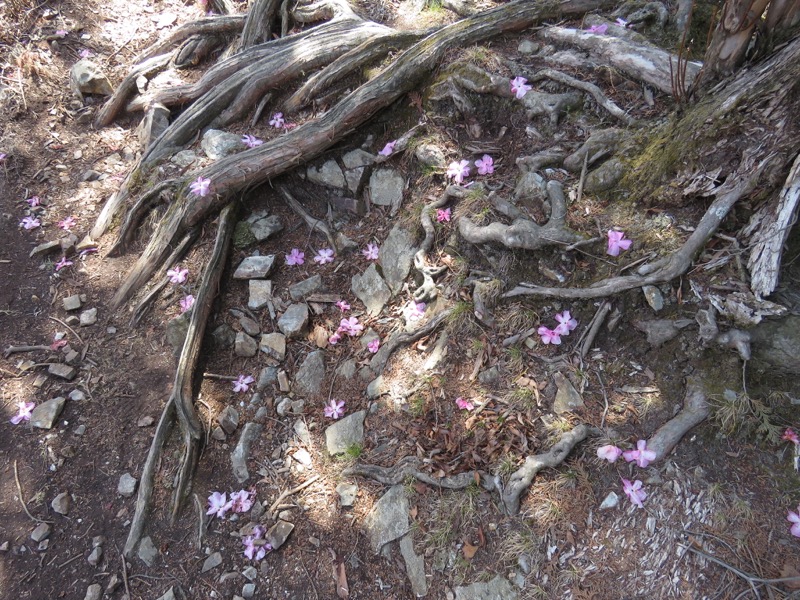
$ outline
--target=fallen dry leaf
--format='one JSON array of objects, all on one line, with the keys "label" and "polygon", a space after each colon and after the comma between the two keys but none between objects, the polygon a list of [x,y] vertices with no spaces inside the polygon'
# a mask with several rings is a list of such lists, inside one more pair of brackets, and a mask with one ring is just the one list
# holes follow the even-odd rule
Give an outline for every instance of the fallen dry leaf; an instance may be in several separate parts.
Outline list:
[{"label": "fallen dry leaf", "polygon": [[471,560],[474,556],[479,548],[479,546],[474,546],[469,543],[465,541],[462,549],[464,556],[465,560]]},{"label": "fallen dry leaf", "polygon": [[780,577],[783,579],[788,578],[797,578],[783,582],[786,587],[791,590],[796,590],[800,589],[800,572],[797,567],[786,562],[781,569]]}]

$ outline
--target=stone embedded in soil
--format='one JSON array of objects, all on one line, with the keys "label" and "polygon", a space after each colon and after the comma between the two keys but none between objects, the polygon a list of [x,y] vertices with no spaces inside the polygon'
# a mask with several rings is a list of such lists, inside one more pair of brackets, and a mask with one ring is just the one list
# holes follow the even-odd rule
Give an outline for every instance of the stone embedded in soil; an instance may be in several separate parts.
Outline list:
[{"label": "stone embedded in soil", "polygon": [[351,287],[353,292],[365,306],[371,316],[377,316],[391,297],[391,291],[384,280],[378,272],[375,265],[371,264],[363,274],[354,276],[351,281]]},{"label": "stone embedded in soil", "polygon": [[153,141],[157,138],[168,128],[170,119],[170,111],[167,107],[160,103],[154,103],[149,105],[136,131],[137,136],[142,149],[147,149]]},{"label": "stone embedded in soil", "polygon": [[108,582],[104,593],[108,596],[112,596],[114,593],[123,583],[120,577],[115,573],[110,578]]},{"label": "stone embedded in soil", "polygon": [[225,432],[226,434],[230,435],[234,433],[239,423],[239,413],[231,406],[226,406],[219,415],[217,419],[219,424]]},{"label": "stone embedded in soil", "polygon": [[274,525],[273,525],[265,535],[267,542],[272,546],[273,550],[276,550],[282,546],[286,541],[294,528],[294,524],[284,520],[280,520]]},{"label": "stone embedded in soil", "polygon": [[277,382],[278,368],[276,367],[269,366],[262,369],[258,377],[256,388],[259,391],[263,391],[267,386]]},{"label": "stone embedded in soil", "polygon": [[278,320],[278,326],[282,333],[289,339],[301,336],[307,327],[309,320],[309,316],[308,305],[297,303],[289,306],[283,314]]},{"label": "stone embedded in soil", "polygon": [[246,600],[254,597],[256,587],[254,583],[248,583],[243,585],[242,592],[242,598]]},{"label": "stone embedded in soil", "polygon": [[342,162],[347,169],[354,169],[371,165],[375,162],[375,156],[361,149],[355,149],[346,153],[342,157]]},{"label": "stone embedded in soil", "polygon": [[33,257],[41,253],[45,253],[49,251],[60,247],[59,241],[53,240],[52,241],[48,241],[38,245],[29,253],[29,257]]},{"label": "stone embedded in soil", "polygon": [[243,332],[237,332],[234,347],[235,354],[240,357],[252,357],[256,355],[258,351],[258,344],[252,337]]},{"label": "stone embedded in soil", "polygon": [[207,157],[213,160],[217,160],[234,152],[244,148],[239,135],[234,134],[219,130],[209,129],[204,134],[201,143],[201,147]]},{"label": "stone embedded in soil", "polygon": [[284,225],[280,217],[276,215],[272,215],[255,221],[250,226],[251,231],[257,241],[261,242],[265,241],[277,233],[283,230]]},{"label": "stone embedded in soil", "polygon": [[398,293],[410,271],[416,249],[414,245],[414,237],[412,233],[396,224],[392,229],[380,248],[379,254],[382,267],[384,280],[393,293]]},{"label": "stone embedded in soil", "polygon": [[97,308],[92,308],[84,311],[80,314],[80,324],[82,327],[94,325],[97,321]]},{"label": "stone embedded in soil", "polygon": [[557,391],[553,406],[553,409],[556,414],[563,414],[574,410],[583,406],[584,402],[581,396],[574,388],[569,380],[560,373],[554,373],[554,380],[557,387]]},{"label": "stone embedded in soil", "polygon": [[277,379],[279,386],[279,390],[282,392],[290,392],[290,383],[287,374],[285,370],[280,370],[277,375]]},{"label": "stone embedded in soil", "polygon": [[97,566],[100,562],[103,555],[103,551],[102,547],[98,546],[93,549],[87,559],[87,562],[92,566]]},{"label": "stone embedded in soil", "polygon": [[265,279],[273,269],[275,261],[275,255],[268,255],[264,256],[256,256],[246,257],[239,265],[233,274],[233,278],[241,280],[246,279]]},{"label": "stone embedded in soil", "polygon": [[258,574],[257,569],[251,565],[242,570],[242,574],[247,580],[251,581],[255,580]]},{"label": "stone embedded in soil", "polygon": [[48,373],[57,377],[67,380],[73,380],[77,373],[77,370],[72,366],[61,363],[51,363],[48,368]]},{"label": "stone embedded in soil", "polygon": [[340,454],[346,452],[348,448],[356,444],[362,444],[364,436],[364,421],[366,417],[366,411],[362,410],[345,417],[326,428],[325,432],[327,452],[332,455]]},{"label": "stone embedded in soil", "polygon": [[316,184],[334,188],[343,188],[345,184],[344,174],[336,161],[329,159],[320,167],[309,166],[307,169],[307,177],[311,182]]},{"label": "stone embedded in soil", "polygon": [[325,376],[325,372],[324,351],[318,350],[308,354],[295,375],[294,384],[295,393],[301,396],[315,396],[320,393]]},{"label": "stone embedded in soil", "polygon": [[164,594],[157,599],[158,600],[177,600],[175,595],[174,588],[175,587],[170,587]]},{"label": "stone embedded in soil", "polygon": [[436,145],[428,143],[422,143],[415,148],[414,155],[423,165],[435,168],[445,168],[447,164],[446,158],[442,150]]},{"label": "stone embedded in soil", "polygon": [[100,600],[102,593],[102,586],[99,584],[91,584],[87,589],[84,600]]},{"label": "stone embedded in soil", "polygon": [[340,504],[341,507],[352,507],[355,502],[359,487],[355,484],[340,483],[336,486],[335,490],[339,496]]},{"label": "stone embedded in soil", "polygon": [[663,296],[657,286],[647,285],[642,287],[643,292],[646,300],[652,309],[656,312],[658,312],[664,308],[664,301]]},{"label": "stone embedded in soil", "polygon": [[124,473],[119,479],[117,493],[124,497],[132,497],[135,492],[137,485],[137,479],[128,473]]},{"label": "stone embedded in soil", "polygon": [[394,169],[381,168],[374,171],[371,176],[369,181],[370,197],[372,204],[392,207],[392,215],[402,203],[403,195],[406,184],[404,177]]},{"label": "stone embedded in soil", "polygon": [[613,508],[617,506],[619,502],[619,498],[617,494],[612,490],[606,497],[600,505],[599,509],[603,510]]},{"label": "stone embedded in soil", "polygon": [[148,415],[144,415],[137,420],[137,426],[141,428],[152,426],[156,420],[152,416]]},{"label": "stone embedded in soil", "polygon": [[384,384],[384,379],[382,375],[379,375],[368,384],[366,391],[368,398],[373,399],[378,397],[382,395],[388,391],[388,390]]},{"label": "stone embedded in soil", "polygon": [[224,442],[227,438],[227,437],[224,431],[220,426],[216,426],[212,431],[211,436],[215,440]]},{"label": "stone embedded in soil", "polygon": [[479,382],[485,385],[492,385],[497,383],[500,375],[499,370],[497,366],[493,366],[489,368],[480,372],[478,376]]},{"label": "stone embedded in soil", "polygon": [[65,311],[74,311],[80,309],[82,305],[80,295],[75,295],[69,296],[63,299],[62,303]]},{"label": "stone embedded in soil", "polygon": [[302,301],[312,294],[318,291],[322,286],[322,279],[321,275],[317,274],[309,278],[294,284],[289,287],[289,294],[293,301],[298,302]]},{"label": "stone embedded in soil", "polygon": [[[286,336],[281,333],[276,333],[262,334],[259,346],[260,350],[269,356],[279,361],[284,360],[286,352]],[[272,383],[270,380],[262,385],[259,383],[258,389],[262,389],[266,383]],[[277,377],[277,369],[273,377],[273,382]],[[261,377],[259,377],[259,382],[261,381]]]},{"label": "stone embedded in soil", "polygon": [[260,332],[260,326],[257,321],[245,316],[241,316],[239,319],[240,324],[245,333],[251,336],[257,336]]},{"label": "stone embedded in soil", "polygon": [[365,521],[365,526],[372,550],[378,555],[384,545],[406,534],[409,528],[408,512],[409,508],[407,499],[402,485],[395,485],[388,490],[375,504]]},{"label": "stone embedded in soil", "polygon": [[72,503],[72,499],[68,492],[62,492],[57,495],[51,502],[51,507],[53,510],[55,512],[62,515],[67,515],[70,511]]},{"label": "stone embedded in soil", "polygon": [[272,280],[255,280],[251,279],[249,282],[249,292],[248,307],[252,310],[258,310],[264,307],[271,301],[272,295]]},{"label": "stone embedded in soil", "polygon": [[242,430],[239,441],[231,456],[233,471],[234,475],[239,483],[244,483],[250,476],[246,465],[250,455],[250,448],[253,442],[260,436],[263,429],[262,425],[255,423],[247,423]]},{"label": "stone embedded in soil", "polygon": [[46,523],[40,523],[32,532],[30,537],[34,542],[38,543],[48,538],[49,534],[50,536],[51,529],[50,525]]},{"label": "stone embedded in soil", "polygon": [[169,161],[181,167],[187,167],[191,165],[196,161],[198,157],[196,153],[192,150],[182,150],[174,155]]},{"label": "stone embedded in soil", "polygon": [[312,441],[312,439],[307,425],[303,419],[299,419],[295,421],[295,422],[293,427],[294,431],[301,443],[310,446]]},{"label": "stone embedded in soil", "polygon": [[179,356],[186,338],[189,326],[191,314],[189,312],[185,312],[173,318],[167,324],[165,336],[167,342],[173,349],[173,356]]},{"label": "stone embedded in soil", "polygon": [[412,591],[417,598],[427,595],[428,589],[424,566],[424,557],[417,555],[414,551],[414,547],[413,540],[411,535],[406,535],[400,541],[400,550],[406,566],[406,571],[412,586]]},{"label": "stone embedded in soil", "polygon": [[218,566],[222,563],[222,556],[220,552],[214,552],[206,558],[204,562],[202,567],[201,572],[204,573]]},{"label": "stone embedded in soil", "polygon": [[343,362],[336,370],[336,374],[338,378],[345,380],[349,380],[355,375],[357,366],[355,359],[351,358]]},{"label": "stone embedded in soil", "polygon": [[55,423],[63,409],[66,401],[64,397],[59,396],[36,406],[31,415],[31,426],[44,429],[51,429]]},{"label": "stone embedded in soil", "polygon": [[98,64],[88,59],[81,59],[73,65],[70,71],[70,88],[76,96],[83,100],[83,95],[90,94],[109,96],[114,92],[110,82]]},{"label": "stone embedded in soil", "polygon": [[455,600],[518,600],[519,596],[517,591],[509,581],[498,574],[492,581],[485,583],[481,582],[466,586],[457,587],[454,589],[455,595]]},{"label": "stone embedded in soil", "polygon": [[138,556],[148,567],[152,567],[159,555],[159,551],[155,546],[151,538],[148,536],[142,539],[139,545]]}]

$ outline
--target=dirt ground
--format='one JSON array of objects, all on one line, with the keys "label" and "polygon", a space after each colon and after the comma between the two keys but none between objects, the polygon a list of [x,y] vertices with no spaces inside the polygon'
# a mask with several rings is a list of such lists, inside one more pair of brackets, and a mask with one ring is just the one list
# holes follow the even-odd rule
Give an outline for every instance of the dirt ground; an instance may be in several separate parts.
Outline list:
[{"label": "dirt ground", "polygon": [[[311,440],[299,441],[291,420],[276,415],[271,395],[234,394],[230,380],[243,373],[256,377],[270,362],[263,353],[245,360],[207,340],[196,406],[209,431],[226,405],[238,408],[242,422],[255,420],[260,405],[269,409],[253,451],[247,488],[267,508],[284,492],[318,476],[310,486],[285,498],[277,509],[295,526],[286,544],[259,562],[246,559],[239,535],[243,518],[202,520],[210,493],[239,491],[229,460],[237,438],[205,440],[189,501],[173,524],[169,515],[171,479],[180,458],[178,434],[173,434],[160,463],[154,505],[146,530],[160,554],[153,565],[121,558],[136,500],[116,491],[123,473],[139,479],[156,423],[172,386],[176,360],[166,338],[166,323],[180,313],[179,299],[194,291],[216,231],[210,224],[183,264],[191,272],[189,282],[162,295],[138,327],[131,327],[129,306],[112,312],[109,300],[143,242],[119,258],[105,255],[114,233],[100,240],[99,251],[72,257],[74,265],[55,271],[61,252],[29,254],[40,243],[65,237],[57,222],[73,216],[78,240],[88,231],[107,198],[119,185],[140,148],[135,133],[138,117],[128,117],[98,132],[85,122],[68,86],[69,69],[86,49],[115,83],[122,79],[136,53],[174,27],[204,14],[199,5],[134,0],[130,2],[36,4],[5,3],[0,42],[0,152],[7,154],[0,164],[0,346],[42,346],[0,357],[0,598],[84,598],[94,583],[110,598],[157,599],[171,588],[188,598],[234,598],[250,580],[241,573],[253,564],[257,598],[336,598],[337,565],[343,565],[351,598],[405,599],[414,597],[398,547],[376,556],[365,535],[365,520],[387,487],[373,481],[341,475],[355,461],[389,467],[405,456],[418,456],[436,478],[480,469],[506,479],[529,455],[547,450],[563,432],[582,421],[607,432],[581,443],[561,466],[538,474],[515,517],[504,514],[497,497],[476,486],[452,492],[414,481],[405,481],[415,552],[424,558],[430,598],[454,598],[458,587],[508,576],[524,598],[744,598],[766,593],[763,580],[790,576],[800,571],[800,540],[790,535],[786,515],[800,500],[800,480],[791,465],[791,447],[773,434],[800,423],[789,402],[798,384],[782,378],[750,382],[763,396],[739,415],[768,414],[771,438],[730,431],[717,419],[692,430],[667,459],[644,470],[598,460],[596,448],[611,441],[627,447],[649,436],[681,406],[686,376],[703,364],[715,364],[720,372],[741,368],[735,353],[703,355],[686,334],[655,350],[631,324],[654,315],[639,290],[613,299],[622,319],[613,333],[604,329],[584,362],[574,358],[578,340],[599,306],[593,302],[524,301],[500,303],[492,329],[466,314],[450,322],[447,358],[432,372],[423,366],[439,335],[427,337],[394,354],[383,376],[392,392],[377,401],[366,397],[366,381],[333,377],[334,368],[352,357],[363,366],[371,355],[355,341],[325,348],[329,367],[322,397],[309,399],[302,413]],[[350,280],[370,264],[357,252],[321,267],[308,260],[321,243],[267,185],[248,194],[241,218],[261,209],[280,216],[287,225],[276,239],[232,251],[231,268],[255,250],[281,257],[293,247],[307,252],[304,266],[279,268],[273,278],[275,295],[288,305],[288,286],[319,272],[327,292],[352,301],[355,315],[384,338],[395,329],[411,294],[407,287],[379,317],[369,318],[350,291]],[[466,268],[499,269],[508,281],[543,279],[543,266],[580,281],[616,268],[591,254],[544,251],[539,255],[464,247],[452,222],[439,224],[434,252],[451,268],[440,283],[442,305],[467,304]],[[397,219],[376,206],[365,216],[341,215],[340,229],[361,247],[383,242],[396,221],[415,226],[419,205],[444,189],[444,176],[423,172],[408,156],[396,160],[413,182]],[[482,151],[493,152],[498,168],[490,183],[515,188],[517,157],[540,149],[525,134],[526,116],[487,102]],[[363,445],[335,459],[325,452],[323,404],[332,398],[345,400],[347,412],[371,410]],[[570,207],[569,224],[576,229],[604,231],[625,219],[631,233],[651,231],[660,211],[624,215],[610,200],[589,197]],[[568,308],[579,323],[578,330],[558,348],[538,343],[505,348],[502,341]],[[418,102],[410,97],[347,142],[345,149],[361,146],[371,135],[373,153],[416,121]],[[242,329],[236,314],[247,306],[247,284],[230,279],[231,267],[207,332],[223,324]],[[50,431],[10,422],[20,401],[40,403],[61,396],[68,401]],[[597,82],[641,119],[666,108],[668,98],[647,107],[632,82],[599,76]],[[553,414],[553,370],[564,372],[582,394],[585,405],[565,418]],[[699,305],[690,299],[688,280],[663,287],[668,306],[659,318],[693,318]],[[440,129],[454,160],[470,140],[468,127],[443,120]],[[326,204],[318,191],[294,175],[286,177],[311,212],[323,216]],[[406,3],[364,2],[362,8],[375,19],[402,22]],[[621,493],[620,477],[641,479],[649,493],[643,510],[635,508]],[[282,367],[292,374],[315,343],[311,338],[291,343]],[[97,308],[97,322],[81,327],[62,303],[79,294],[83,310]],[[329,303],[313,318],[314,325],[331,333],[342,315]],[[354,508],[341,508],[335,488],[342,481],[360,486]],[[493,55],[513,56],[525,32],[492,42]],[[66,363],[70,350],[77,375],[69,381],[48,373],[50,365]],[[703,207],[686,207],[669,215],[674,222],[691,226]],[[706,284],[728,279],[728,272],[695,272],[689,277]],[[684,233],[675,226],[650,246],[668,248]],[[485,406],[478,415],[457,408],[458,396]],[[572,139],[587,123],[570,118],[561,131]],[[54,511],[51,502],[65,491],[71,505],[64,515]],[[262,120],[256,129],[232,129],[237,134],[276,135]],[[255,315],[262,332],[276,330],[265,310]],[[49,536],[38,544],[30,535],[42,522],[50,526]],[[39,216],[42,226],[28,231],[19,225],[24,216]],[[218,551],[223,564],[201,573],[205,560]],[[620,496],[618,507],[599,508],[612,490]],[[625,260],[633,262],[650,250],[635,246]],[[494,368],[499,375],[478,382],[473,374]],[[453,19],[441,8],[429,15],[432,22]],[[41,198],[41,207],[28,206],[32,195]],[[100,179],[83,181],[92,169]]]}]

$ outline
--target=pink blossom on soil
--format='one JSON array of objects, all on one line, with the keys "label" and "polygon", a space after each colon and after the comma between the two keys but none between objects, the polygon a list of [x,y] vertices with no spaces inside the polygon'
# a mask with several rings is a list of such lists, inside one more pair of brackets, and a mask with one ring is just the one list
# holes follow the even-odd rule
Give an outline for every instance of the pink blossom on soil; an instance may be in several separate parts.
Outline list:
[{"label": "pink blossom on soil", "polygon": [[380,342],[379,338],[375,338],[368,343],[367,347],[370,353],[374,353],[373,354],[378,352],[380,346]]},{"label": "pink blossom on soil", "polygon": [[474,409],[474,405],[470,402],[461,397],[455,399],[456,406],[460,409],[469,411]]},{"label": "pink blossom on soil", "polygon": [[181,313],[185,313],[191,309],[195,301],[194,295],[187,295],[180,301]]},{"label": "pink blossom on soil", "polygon": [[558,329],[554,330],[549,329],[545,326],[540,326],[537,331],[537,332],[541,337],[542,342],[546,345],[548,344],[559,345],[561,344],[561,338],[560,340],[561,333]]},{"label": "pink blossom on soil", "polygon": [[296,248],[293,248],[290,253],[285,256],[285,261],[286,265],[291,266],[295,266],[304,264],[304,258],[305,256],[303,252]]},{"label": "pink blossom on soil", "polygon": [[250,385],[255,381],[253,377],[248,375],[241,374],[237,377],[239,378],[233,382],[233,388],[234,392],[247,392]]},{"label": "pink blossom on soil", "polygon": [[515,95],[516,99],[521,99],[533,88],[527,84],[527,79],[523,77],[518,76],[511,80],[510,84],[511,92]]},{"label": "pink blossom on soil", "polygon": [[315,263],[322,264],[330,263],[334,261],[334,250],[329,248],[321,248],[318,252],[313,259]]},{"label": "pink blossom on soil", "polygon": [[377,244],[368,243],[367,248],[362,250],[362,253],[367,260],[378,260],[379,256],[379,252],[380,248]]},{"label": "pink blossom on soil", "polygon": [[451,219],[451,210],[449,207],[445,209],[437,209],[436,218],[437,222],[449,222]]},{"label": "pink blossom on soil", "polygon": [[474,163],[478,170],[478,174],[482,175],[486,175],[494,173],[493,159],[490,155],[484,154],[482,159],[476,160]]},{"label": "pink blossom on soil", "polygon": [[619,458],[623,451],[619,448],[613,445],[606,445],[601,447],[597,451],[597,455],[599,458],[607,460],[612,463],[616,461]]},{"label": "pink blossom on soil", "polygon": [[22,401],[17,403],[18,409],[18,413],[13,417],[9,420],[12,424],[17,425],[24,420],[28,422],[31,418],[32,412],[35,407],[35,403],[31,402],[26,402]]},{"label": "pink blossom on soil", "polygon": [[325,406],[324,411],[324,415],[329,418],[338,419],[345,414],[345,401],[338,401],[332,398],[329,403]]},{"label": "pink blossom on soil", "polygon": [[608,232],[608,241],[607,254],[614,256],[618,256],[621,250],[628,250],[633,242],[628,239],[624,239],[624,233],[610,230]]},{"label": "pink blossom on soil", "polygon": [[633,483],[629,480],[622,478],[623,486],[623,490],[633,504],[640,508],[643,508],[643,502],[647,496],[646,492],[642,488],[642,482],[636,479]]},{"label": "pink blossom on soil", "polygon": [[168,270],[166,274],[169,278],[171,283],[176,284],[180,284],[185,282],[189,273],[188,269],[181,269],[179,265],[173,268]]},{"label": "pink blossom on soil", "polygon": [[340,300],[335,303],[338,308],[343,312],[345,312],[351,309],[351,305],[347,302],[343,300]]},{"label": "pink blossom on soil", "polygon": [[20,226],[27,230],[35,229],[41,226],[41,223],[39,219],[34,217],[26,216],[20,222]]},{"label": "pink blossom on soil", "polygon": [[58,263],[56,263],[55,267],[55,271],[57,272],[64,268],[68,267],[73,265],[73,261],[67,260],[66,256],[62,256],[62,257]]},{"label": "pink blossom on soil", "polygon": [[384,156],[389,156],[393,153],[394,149],[395,146],[397,142],[396,141],[391,141],[387,143],[384,147],[378,154]]},{"label": "pink blossom on soil", "polygon": [[274,114],[269,122],[270,126],[277,128],[283,128],[285,124],[285,120],[282,113],[280,112]]},{"label": "pink blossom on soil", "polygon": [[463,183],[464,179],[470,175],[469,161],[465,160],[462,160],[451,163],[448,168],[446,174],[447,177],[453,179],[454,183],[461,185]]},{"label": "pink blossom on soil", "polygon": [[639,467],[644,468],[648,466],[650,462],[656,459],[656,453],[646,448],[647,440],[639,440],[637,443],[637,449],[623,452],[623,456],[627,462],[636,462]]}]

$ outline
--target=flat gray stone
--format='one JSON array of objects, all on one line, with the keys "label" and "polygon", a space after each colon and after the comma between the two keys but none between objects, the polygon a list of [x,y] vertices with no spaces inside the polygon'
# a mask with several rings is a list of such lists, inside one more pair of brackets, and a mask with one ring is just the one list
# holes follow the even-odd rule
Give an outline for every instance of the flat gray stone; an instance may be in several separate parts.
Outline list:
[{"label": "flat gray stone", "polygon": [[70,511],[72,504],[72,500],[68,492],[59,493],[52,501],[51,506],[52,510],[58,514],[67,515]]},{"label": "flat gray stone", "polygon": [[169,109],[161,103],[153,103],[146,110],[143,118],[136,130],[137,136],[142,148],[147,149],[153,141],[159,137],[168,127],[171,114]]},{"label": "flat gray stone", "polygon": [[67,399],[60,396],[44,402],[33,409],[31,416],[31,426],[43,429],[52,429],[62,411]]},{"label": "flat gray stone", "polygon": [[250,581],[254,581],[258,574],[258,570],[253,566],[251,565],[242,570],[242,574],[246,579]]},{"label": "flat gray stone", "polygon": [[227,406],[219,413],[217,420],[219,424],[226,434],[230,435],[234,433],[239,423],[239,413],[231,406]]},{"label": "flat gray stone", "polygon": [[196,153],[192,150],[182,150],[174,155],[170,160],[172,163],[184,168],[190,166],[196,161],[198,157]]},{"label": "flat gray stone", "polygon": [[159,551],[155,546],[151,538],[148,536],[142,539],[139,545],[138,556],[148,567],[152,567],[159,555]]},{"label": "flat gray stone", "polygon": [[284,226],[281,218],[276,215],[273,215],[254,221],[250,226],[251,231],[257,241],[261,242],[269,239],[269,238],[283,230]]},{"label": "flat gray stone", "polygon": [[416,249],[414,243],[414,236],[405,228],[395,225],[380,248],[379,254],[383,272],[383,278],[394,295],[402,288],[404,282],[410,271]]},{"label": "flat gray stone", "polygon": [[240,357],[252,357],[256,355],[258,351],[258,344],[252,337],[243,332],[237,332],[235,340],[234,350],[236,355]]},{"label": "flat gray stone", "polygon": [[100,584],[92,584],[88,586],[84,599],[85,600],[100,600],[102,593],[102,588]]},{"label": "flat gray stone", "polygon": [[342,161],[346,169],[354,169],[371,165],[375,162],[375,156],[372,154],[361,149],[355,149],[342,156]]},{"label": "flat gray stone", "polygon": [[345,182],[344,175],[338,164],[333,159],[328,160],[319,168],[311,166],[307,168],[307,177],[313,183],[334,188],[345,188]]},{"label": "flat gray stone", "polygon": [[294,391],[300,396],[316,396],[321,392],[322,386],[325,376],[325,370],[324,353],[321,349],[308,354],[295,375],[294,384]]},{"label": "flat gray stone", "polygon": [[445,168],[447,164],[446,158],[442,150],[436,145],[428,143],[422,143],[416,147],[414,152],[415,156],[423,165],[434,168]]},{"label": "flat gray stone", "polygon": [[[277,367],[268,366],[262,369],[259,375],[256,385],[257,391],[262,391],[269,385],[275,384],[277,380],[278,371]],[[282,334],[277,334],[282,336]]]},{"label": "flat gray stone", "polygon": [[395,485],[388,490],[375,504],[365,521],[365,526],[372,550],[378,555],[384,545],[406,534],[409,529],[408,512],[409,508],[407,499],[402,485]]},{"label": "flat gray stone", "polygon": [[387,206],[392,208],[392,215],[402,203],[404,189],[406,183],[404,178],[395,169],[376,169],[371,175],[369,184],[370,192],[370,199],[373,204],[380,206]]},{"label": "flat gray stone", "polygon": [[249,282],[249,292],[248,307],[252,310],[258,310],[264,307],[271,301],[272,295],[272,281],[268,280],[263,280],[251,279]]},{"label": "flat gray stone", "polygon": [[97,321],[97,308],[92,308],[82,312],[80,315],[80,326],[84,327],[94,325]]},{"label": "flat gray stone", "polygon": [[[379,375],[370,382],[367,387],[366,392],[369,399],[374,399],[379,397],[388,391],[388,389],[385,385],[384,379],[382,375]],[[370,375],[373,373],[370,371]]]},{"label": "flat gray stone", "polygon": [[619,496],[612,490],[605,498],[598,508],[601,510],[605,510],[609,509],[614,508],[618,505],[619,501]]},{"label": "flat gray stone", "polygon": [[220,552],[214,552],[206,558],[201,569],[201,573],[205,573],[210,570],[219,566],[222,562],[222,556]]},{"label": "flat gray stone", "polygon": [[290,298],[295,302],[299,302],[305,299],[312,294],[318,291],[322,286],[322,279],[321,275],[317,274],[309,278],[304,280],[290,286],[289,289]]},{"label": "flat gray stone", "polygon": [[554,402],[553,409],[556,414],[561,414],[572,411],[583,406],[584,402],[580,394],[575,389],[567,378],[558,372],[554,374],[554,378],[557,388],[556,396]]},{"label": "flat gray stone", "polygon": [[289,306],[284,313],[278,320],[277,324],[281,332],[289,339],[300,337],[305,331],[309,321],[309,316],[308,305],[301,303],[297,303]]},{"label": "flat gray stone", "polygon": [[294,431],[300,441],[305,445],[310,446],[312,442],[312,439],[307,425],[303,419],[297,419],[293,426]]},{"label": "flat gray stone", "polygon": [[274,551],[283,545],[294,528],[293,524],[284,520],[279,520],[276,524],[271,527],[265,535],[265,538],[271,545]]},{"label": "flat gray stone", "polygon": [[189,326],[191,313],[187,311],[171,319],[167,324],[165,337],[167,342],[173,349],[173,356],[179,356],[186,338]]},{"label": "flat gray stone", "polygon": [[406,571],[412,586],[412,591],[417,598],[427,595],[428,590],[424,567],[424,560],[422,556],[415,555],[413,541],[411,535],[405,535],[400,541],[399,545],[406,567]]},{"label": "flat gray stone", "polygon": [[103,551],[102,547],[98,546],[94,547],[90,554],[87,558],[88,563],[93,566],[97,566],[101,560],[103,555]]},{"label": "flat gray stone", "polygon": [[231,456],[233,471],[234,475],[239,483],[243,483],[249,479],[249,473],[247,467],[247,462],[249,458],[251,444],[260,436],[263,429],[262,425],[253,422],[245,424],[238,443]]},{"label": "flat gray stone", "polygon": [[243,600],[248,600],[254,597],[256,587],[254,583],[248,583],[243,586],[242,591],[242,596],[241,596]]},{"label": "flat gray stone", "polygon": [[94,94],[108,96],[112,95],[113,89],[110,82],[98,64],[88,59],[82,59],[73,65],[70,71],[70,88],[76,95],[82,99],[84,94]]},{"label": "flat gray stone", "polygon": [[336,486],[335,490],[339,496],[341,507],[352,507],[354,504],[357,497],[358,489],[358,485],[354,484],[341,483]]},{"label": "flat gray stone", "polygon": [[487,583],[476,583],[466,586],[456,587],[454,590],[456,600],[518,600],[519,596],[518,592],[509,581],[498,574],[494,579]]},{"label": "flat gray stone", "polygon": [[177,600],[175,595],[174,588],[170,587],[162,596],[157,599],[158,600]]},{"label": "flat gray stone", "polygon": [[658,312],[664,308],[664,301],[663,296],[657,286],[647,285],[642,287],[643,292],[646,300],[652,309],[656,312]]},{"label": "flat gray stone", "polygon": [[63,307],[65,311],[74,311],[80,309],[82,305],[80,295],[76,294],[76,295],[69,296],[63,299]]},{"label": "flat gray stone", "polygon": [[241,141],[241,136],[223,131],[213,129],[209,129],[204,134],[201,143],[201,148],[208,157],[213,160],[217,160],[234,152],[243,149]]},{"label": "flat gray stone", "polygon": [[233,279],[264,279],[270,274],[275,262],[275,255],[267,255],[263,256],[256,256],[246,257],[238,266],[233,275]]},{"label": "flat gray stone", "polygon": [[46,523],[40,523],[32,532],[30,537],[34,542],[38,543],[48,538],[49,534],[50,536],[51,529],[50,525]]},{"label": "flat gray stone", "polygon": [[357,365],[355,359],[349,359],[344,362],[336,369],[336,373],[337,377],[346,380],[353,378],[356,372]]},{"label": "flat gray stone", "polygon": [[257,336],[260,332],[260,327],[259,323],[252,319],[243,315],[239,320],[239,322],[243,329],[245,333],[251,336]]},{"label": "flat gray stone", "polygon": [[325,430],[326,446],[329,454],[334,455],[343,453],[351,446],[355,444],[362,444],[364,436],[364,421],[366,417],[366,411],[362,410],[347,416],[332,424]]},{"label": "flat gray stone", "polygon": [[128,473],[124,473],[119,479],[117,493],[124,497],[132,497],[136,490],[138,480]]},{"label": "flat gray stone", "polygon": [[372,263],[363,274],[353,276],[351,283],[351,288],[353,292],[366,307],[370,316],[377,316],[391,297],[391,291],[384,280],[378,272],[376,266]]}]

